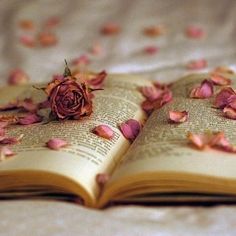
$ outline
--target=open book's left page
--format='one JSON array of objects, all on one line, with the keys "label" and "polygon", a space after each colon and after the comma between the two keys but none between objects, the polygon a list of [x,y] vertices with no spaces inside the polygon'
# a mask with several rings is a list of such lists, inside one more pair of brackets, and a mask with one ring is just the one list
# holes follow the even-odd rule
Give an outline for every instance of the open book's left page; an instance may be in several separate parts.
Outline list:
[{"label": "open book's left page", "polygon": [[[144,85],[149,85],[150,82],[135,76],[111,75],[107,80],[103,91],[97,91],[95,96],[92,115],[88,118],[77,121],[64,121],[62,122],[54,121],[47,124],[38,124],[26,126],[14,125],[8,129],[9,136],[18,136],[23,134],[24,136],[21,142],[13,148],[17,155],[5,161],[0,163],[0,174],[2,179],[0,189],[9,189],[21,186],[49,186],[60,188],[75,194],[80,194],[86,204],[91,206],[95,204],[99,194],[99,188],[95,180],[97,173],[106,173],[111,174],[127,149],[129,148],[130,144],[122,135],[118,128],[118,124],[132,118],[136,119],[142,122],[146,119],[145,115],[141,109],[140,104],[143,99],[137,88]],[[4,104],[16,98],[21,99],[28,97],[32,97],[35,101],[44,101],[44,93],[29,86],[8,87],[2,88],[0,94],[0,101]],[[94,127],[101,124],[105,124],[111,127],[115,134],[111,140],[106,140],[93,134],[91,131]],[[52,138],[61,138],[67,140],[70,145],[58,151],[49,150],[45,147],[45,143]]]}]

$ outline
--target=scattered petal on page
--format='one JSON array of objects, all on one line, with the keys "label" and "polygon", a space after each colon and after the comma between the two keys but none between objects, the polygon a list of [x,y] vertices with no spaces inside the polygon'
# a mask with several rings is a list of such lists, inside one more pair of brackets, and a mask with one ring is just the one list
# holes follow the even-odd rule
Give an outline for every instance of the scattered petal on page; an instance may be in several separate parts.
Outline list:
[{"label": "scattered petal on page", "polygon": [[80,57],[73,59],[71,63],[73,64],[71,65],[77,66],[86,65],[90,64],[90,60],[87,55],[81,55]]},{"label": "scattered petal on page", "polygon": [[230,85],[231,83],[231,79],[227,78],[224,76],[217,73],[212,73],[210,76],[210,80],[216,85],[227,86],[225,85]]},{"label": "scattered petal on page", "polygon": [[14,69],[16,70],[11,71],[8,77],[8,84],[11,85],[19,85],[28,83],[30,79],[29,77],[23,70],[19,69]]},{"label": "scattered petal on page", "polygon": [[214,103],[215,107],[218,108],[222,109],[226,106],[227,106],[232,102],[235,100],[236,100],[236,94],[234,90],[230,87],[226,87],[226,88],[221,89],[221,91],[216,95]]},{"label": "scattered petal on page", "polygon": [[23,134],[18,137],[1,137],[0,142],[0,144],[7,145],[13,145],[17,144],[22,140],[23,136]]},{"label": "scattered petal on page", "polygon": [[96,181],[99,186],[102,187],[109,181],[110,177],[108,174],[100,173],[101,174],[97,174],[96,177]]},{"label": "scattered petal on page", "polygon": [[149,115],[153,112],[154,108],[154,106],[153,102],[152,102],[148,100],[144,100],[146,101],[142,102],[141,106],[144,112],[146,112],[147,115]]},{"label": "scattered petal on page", "polygon": [[52,28],[59,25],[60,21],[60,18],[56,16],[53,16],[49,18],[45,21],[44,26],[47,28]]},{"label": "scattered petal on page", "polygon": [[228,106],[224,108],[223,111],[224,115],[228,118],[236,120],[236,109],[235,109],[230,106]]},{"label": "scattered petal on page", "polygon": [[224,73],[233,74],[231,75],[235,74],[235,71],[234,71],[230,68],[226,66],[218,66],[220,67],[216,67],[213,71],[213,73]]},{"label": "scattered petal on page", "polygon": [[62,139],[58,138],[52,138],[54,139],[50,139],[46,144],[47,147],[53,150],[58,150],[64,147],[68,146],[68,142]]},{"label": "scattered petal on page", "polygon": [[138,135],[141,129],[141,125],[138,121],[133,119],[131,119],[127,120],[127,121],[120,124],[119,127],[122,133],[125,138],[131,140],[129,141],[134,141],[135,139]]},{"label": "scattered petal on page", "polygon": [[18,120],[19,120],[18,116],[10,114],[11,115],[0,115],[0,122],[7,122],[9,126],[10,125],[13,124],[17,124]]},{"label": "scattered petal on page", "polygon": [[186,69],[193,70],[198,70],[203,69],[207,67],[207,61],[204,59],[200,59],[196,60],[192,60],[188,63],[186,67],[188,68]]},{"label": "scattered petal on page", "polygon": [[0,146],[0,161],[4,161],[5,159],[14,155],[16,154],[10,149],[10,148],[6,146],[2,146],[1,148]]},{"label": "scattered petal on page", "polygon": [[192,89],[190,93],[190,97],[193,98],[198,98],[202,99],[211,97],[212,96],[214,91],[213,88],[213,84],[210,80],[206,80],[206,78],[201,84],[201,85]]},{"label": "scattered petal on page", "polygon": [[22,28],[24,30],[29,30],[30,31],[34,29],[35,28],[34,24],[35,23],[31,20],[24,19],[26,20],[21,20],[19,23],[20,28]]},{"label": "scattered petal on page", "polygon": [[192,26],[188,26],[186,30],[186,36],[190,38],[197,39],[198,39],[202,38],[205,34],[204,30],[200,27],[191,25]]},{"label": "scattered petal on page", "polygon": [[153,101],[159,98],[161,98],[159,97],[163,94],[163,90],[152,86],[143,86],[145,87],[141,87],[140,92],[141,90],[142,95],[148,99],[149,101]]},{"label": "scattered petal on page", "polygon": [[19,40],[21,44],[27,47],[28,47],[32,48],[36,46],[36,42],[35,38],[31,37],[33,36],[24,35],[22,36],[20,36]]},{"label": "scattered petal on page", "polygon": [[166,27],[162,25],[159,25],[155,26],[151,26],[144,29],[144,31],[143,31],[146,36],[152,37],[156,37],[162,35],[166,33]]},{"label": "scattered petal on page", "polygon": [[104,71],[102,71],[99,73],[95,75],[96,76],[92,78],[88,80],[87,79],[87,84],[93,89],[100,89],[102,88],[104,84],[104,80],[106,79],[107,75],[106,71],[102,70]]},{"label": "scattered petal on page", "polygon": [[196,134],[189,132],[187,136],[187,137],[191,144],[193,144],[196,148],[200,149],[204,149],[204,148],[208,147],[211,139],[211,134],[207,133],[200,134]]},{"label": "scattered petal on page", "polygon": [[159,50],[160,49],[156,46],[148,46],[144,48],[144,52],[147,54],[152,55],[156,54]]},{"label": "scattered petal on page", "polygon": [[43,117],[33,113],[33,114],[30,113],[28,114],[23,117],[19,118],[18,124],[23,125],[28,125],[41,122],[43,119]]},{"label": "scattered petal on page", "polygon": [[188,112],[186,111],[169,111],[169,120],[174,123],[182,123],[187,121],[189,116]]},{"label": "scattered petal on page", "polygon": [[100,137],[104,138],[109,140],[113,138],[114,134],[114,132],[109,126],[105,125],[99,125],[95,127],[92,131],[92,132]]},{"label": "scattered petal on page", "polygon": [[106,23],[101,29],[101,33],[105,35],[111,35],[118,34],[120,31],[120,26],[117,24],[113,22],[108,22],[110,23]]},{"label": "scattered petal on page", "polygon": [[41,46],[46,47],[48,47],[56,45],[58,42],[58,40],[55,34],[51,32],[42,32],[38,35],[38,39],[41,45]]}]

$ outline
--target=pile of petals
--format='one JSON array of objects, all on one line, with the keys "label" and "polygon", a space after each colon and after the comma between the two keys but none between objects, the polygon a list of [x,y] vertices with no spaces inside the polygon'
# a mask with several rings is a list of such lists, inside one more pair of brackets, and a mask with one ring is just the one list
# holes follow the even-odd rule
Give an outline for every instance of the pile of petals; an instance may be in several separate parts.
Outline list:
[{"label": "pile of petals", "polygon": [[225,87],[221,89],[221,90],[216,96],[214,101],[214,105],[215,107],[223,110],[224,115],[228,118],[236,120],[236,92],[230,87]]},{"label": "pile of petals", "polygon": [[202,134],[200,134],[188,133],[187,137],[191,144],[196,148],[200,150],[203,150],[207,148],[211,148],[223,151],[232,153],[236,153],[236,147],[230,144],[223,132],[216,132],[208,133],[210,132],[206,132]]},{"label": "pile of petals", "polygon": [[154,109],[158,109],[162,107],[164,105],[172,100],[172,93],[169,87],[169,85],[162,85],[158,83],[155,83],[154,86],[148,86],[142,87],[141,86],[140,91],[142,94],[146,99],[141,105],[143,110],[149,115]]},{"label": "pile of petals", "polygon": [[187,121],[189,117],[189,115],[187,111],[169,111],[169,121],[172,123],[183,123]]}]

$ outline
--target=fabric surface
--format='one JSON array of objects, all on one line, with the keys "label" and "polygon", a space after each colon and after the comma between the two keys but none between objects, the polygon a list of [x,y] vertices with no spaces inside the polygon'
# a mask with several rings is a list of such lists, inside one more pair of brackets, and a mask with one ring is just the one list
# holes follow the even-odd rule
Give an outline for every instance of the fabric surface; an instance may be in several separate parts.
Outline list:
[{"label": "fabric surface", "polygon": [[[146,0],[118,0],[81,1],[71,0],[36,0],[32,1],[26,0],[0,0],[0,45],[1,55],[0,72],[1,84],[4,84],[10,70],[17,67],[25,70],[34,82],[46,81],[55,73],[63,72],[64,59],[69,60],[88,52],[89,48],[96,42],[100,43],[104,50],[104,56],[90,56],[92,62],[88,69],[93,70],[101,70],[105,69],[109,72],[133,73],[144,74],[154,80],[159,80],[165,82],[175,80],[188,73],[184,65],[191,59],[204,58],[208,60],[209,69],[219,65],[229,65],[235,68],[236,50],[235,44],[236,30],[235,16],[236,8],[236,1],[230,0],[194,0],[190,1],[178,0]],[[102,211],[87,209],[83,207],[61,202],[31,201],[1,201],[0,206],[1,217],[0,226],[0,235],[124,235],[235,235],[236,206],[198,207],[148,207],[132,206],[112,207]],[[55,30],[59,40],[57,46],[46,48],[28,48],[19,43],[18,37],[25,33],[17,26],[20,19],[33,19],[39,26],[46,18],[55,15],[61,17],[61,23]],[[149,38],[143,35],[142,31],[144,27],[163,23],[167,28],[167,34],[157,38]],[[184,31],[189,24],[200,25],[206,32],[206,38],[199,40],[186,38]],[[105,23],[110,21],[118,23],[121,27],[121,34],[103,37],[99,32],[101,26]],[[160,51],[154,55],[147,55],[143,53],[143,47],[153,45],[160,47]]]}]

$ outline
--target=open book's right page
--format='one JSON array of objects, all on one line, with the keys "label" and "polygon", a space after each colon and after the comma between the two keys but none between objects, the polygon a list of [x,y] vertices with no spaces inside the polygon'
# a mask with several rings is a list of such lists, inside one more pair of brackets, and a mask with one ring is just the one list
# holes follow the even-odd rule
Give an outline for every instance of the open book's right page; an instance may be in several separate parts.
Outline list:
[{"label": "open book's right page", "polygon": [[[194,191],[213,192],[231,192],[233,184],[232,180],[236,180],[236,154],[228,153],[209,149],[201,151],[195,149],[189,145],[187,137],[188,132],[198,133],[202,133],[206,131],[223,131],[232,144],[236,145],[236,121],[224,117],[222,111],[213,107],[214,97],[207,99],[194,99],[189,97],[189,93],[194,86],[198,85],[209,76],[205,75],[191,75],[174,83],[172,87],[173,95],[173,101],[162,108],[153,112],[141,133],[129,150],[120,166],[116,171],[107,187],[105,194],[112,198],[114,197],[121,198],[143,193],[157,192],[183,191],[188,192]],[[168,121],[168,114],[169,110],[182,111],[186,110],[189,114],[189,121],[179,124],[173,124]],[[218,86],[214,86],[214,95],[223,87]],[[233,83],[232,87],[235,87],[236,78],[232,78]],[[234,181],[234,190],[236,186]]]}]

